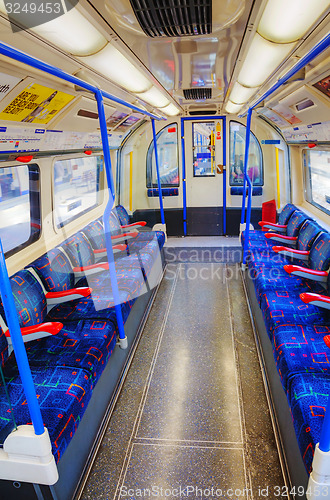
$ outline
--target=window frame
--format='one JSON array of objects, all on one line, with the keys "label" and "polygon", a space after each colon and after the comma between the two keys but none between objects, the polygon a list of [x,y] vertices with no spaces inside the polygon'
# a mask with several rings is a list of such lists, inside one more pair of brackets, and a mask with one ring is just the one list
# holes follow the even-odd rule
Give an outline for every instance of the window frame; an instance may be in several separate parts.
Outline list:
[{"label": "window frame", "polygon": [[[30,216],[30,230],[33,226],[31,225],[37,221],[38,221],[39,227],[37,232],[31,232],[30,237],[24,242],[19,245],[12,248],[4,253],[5,258],[11,257],[13,255],[26,248],[40,239],[42,232],[41,204],[41,187],[40,168],[37,163],[26,163],[18,165],[13,164],[2,166],[0,163],[0,168],[6,169],[7,168],[13,168],[23,166],[27,166],[29,171],[29,194]],[[30,173],[33,168],[38,177],[37,180],[30,178]],[[36,198],[34,203],[31,203],[31,199],[35,192]],[[31,189],[32,185],[35,189],[36,185],[38,189],[36,190]]]},{"label": "window frame", "polygon": [[[177,161],[178,177],[178,182],[175,184],[165,183],[161,183],[162,188],[180,188],[180,177],[179,154],[179,148],[178,127],[179,129],[178,123],[174,122],[166,125],[156,133],[156,142],[165,129],[175,126],[176,128],[176,135],[177,153],[176,157]],[[149,189],[158,188],[158,183],[152,184],[152,162],[153,150],[149,156],[150,149],[153,145],[153,138],[148,147],[146,157],[146,188]],[[149,166],[149,158],[151,158],[151,169]]]},{"label": "window frame", "polygon": [[[260,182],[256,183],[253,183],[253,187],[259,186],[262,187],[264,186],[264,165],[263,154],[260,142],[259,141],[255,134],[250,130],[250,134],[252,135],[256,142],[260,156],[261,161],[260,166]],[[232,179],[231,178],[231,132],[230,128],[232,123],[238,124],[246,129],[246,125],[236,120],[230,120],[229,123],[229,185],[230,187],[234,186],[236,187],[243,186],[243,183],[239,184],[237,183],[233,183]],[[245,133],[244,140],[245,141],[246,134]],[[251,141],[250,139],[250,143],[251,145]]]},{"label": "window frame", "polygon": [[325,214],[330,215],[330,203],[329,206],[329,211],[323,206],[313,200],[312,191],[312,177],[311,172],[310,163],[305,159],[308,153],[312,153],[316,151],[326,151],[330,154],[330,147],[320,147],[312,149],[302,148],[302,162],[303,172],[304,190],[306,202],[317,208]]},{"label": "window frame", "polygon": [[[100,206],[103,202],[104,197],[103,193],[104,187],[104,173],[105,169],[104,162],[104,155],[99,152],[94,152],[96,153],[87,157],[83,154],[76,154],[56,156],[54,157],[51,170],[52,174],[52,181],[51,179],[52,187],[52,218],[54,231],[57,233],[61,231],[64,227],[80,218],[90,211]],[[57,225],[55,218],[55,166],[56,162],[67,160],[71,160],[91,158],[93,157],[100,157],[103,162],[102,167],[99,169],[97,183],[98,189],[96,192],[98,196],[97,203],[73,216],[69,219]]]}]

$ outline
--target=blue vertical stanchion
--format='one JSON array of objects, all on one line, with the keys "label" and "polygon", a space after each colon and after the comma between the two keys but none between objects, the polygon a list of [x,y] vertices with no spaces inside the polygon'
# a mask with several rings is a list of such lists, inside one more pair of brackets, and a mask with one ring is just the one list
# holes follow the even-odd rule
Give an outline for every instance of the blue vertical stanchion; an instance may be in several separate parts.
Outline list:
[{"label": "blue vertical stanchion", "polygon": [[183,222],[184,236],[188,235],[187,234],[187,204],[186,199],[187,201],[186,194],[186,172],[185,151],[184,126],[184,120],[185,119],[181,118],[181,139],[182,161],[182,179],[183,201]]},{"label": "blue vertical stanchion", "polygon": [[21,379],[35,434],[40,435],[44,433],[44,427],[41,413],[37,398],[32,376],[21,332],[11,287],[6,265],[1,239],[0,240],[0,292],[8,326],[19,372]]},{"label": "blue vertical stanchion", "polygon": [[245,198],[246,182],[248,185],[248,204],[246,214],[245,239],[244,237],[243,263],[243,266],[245,266],[248,247],[249,237],[249,232],[251,215],[252,195],[252,184],[250,179],[247,173],[248,159],[249,155],[250,137],[251,126],[252,108],[250,108],[247,115],[246,134],[245,146],[244,169],[244,182],[243,191],[244,209],[245,207]]},{"label": "blue vertical stanchion", "polygon": [[319,444],[319,447],[321,451],[325,452],[329,452],[330,450],[330,394],[327,405],[327,406],[323,423],[321,433]]},{"label": "blue vertical stanchion", "polygon": [[160,212],[161,216],[161,221],[164,226],[165,224],[165,220],[163,204],[162,192],[160,176],[159,165],[158,151],[157,144],[157,140],[155,128],[155,123],[154,119],[151,120],[152,126],[153,138],[154,146],[155,160],[156,166],[157,180],[159,195]]},{"label": "blue vertical stanchion", "polygon": [[127,348],[127,339],[125,332],[120,299],[113,252],[110,228],[110,216],[114,201],[114,196],[111,189],[114,186],[112,176],[110,150],[108,140],[108,135],[104,108],[103,97],[101,91],[96,91],[95,95],[97,103],[102,142],[105,168],[107,178],[109,197],[107,205],[104,212],[104,222],[106,246],[109,266],[109,270],[115,307],[117,321],[119,333],[120,346],[123,348]]}]

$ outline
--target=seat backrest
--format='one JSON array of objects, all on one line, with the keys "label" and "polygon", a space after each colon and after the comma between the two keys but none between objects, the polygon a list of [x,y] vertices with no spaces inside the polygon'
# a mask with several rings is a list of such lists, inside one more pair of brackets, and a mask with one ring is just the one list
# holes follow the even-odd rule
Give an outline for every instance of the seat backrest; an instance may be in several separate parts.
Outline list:
[{"label": "seat backrest", "polygon": [[297,245],[298,250],[306,251],[310,250],[314,241],[317,236],[323,229],[314,221],[308,219],[304,222],[300,228],[298,236]]},{"label": "seat backrest", "polygon": [[82,231],[88,239],[93,249],[99,249],[106,248],[105,238],[104,233],[104,229],[102,223],[98,220],[95,221],[89,224],[84,228],[83,227]]},{"label": "seat backrest", "polygon": [[309,268],[320,271],[327,271],[330,266],[330,234],[326,232],[321,232],[314,241],[309,254]]},{"label": "seat backrest", "polygon": [[[41,285],[36,277],[28,271],[24,269],[13,275],[10,279],[11,286],[19,321],[20,327],[26,327],[35,325],[44,322],[47,312],[47,304],[43,290]],[[6,320],[2,304],[0,313],[3,317],[4,321]]]},{"label": "seat backrest", "polygon": [[40,278],[46,290],[53,292],[61,291],[70,289],[74,287],[75,279],[70,262],[66,255],[57,248],[55,248],[34,261],[26,268],[33,268]]},{"label": "seat backrest", "polygon": [[304,213],[298,210],[294,211],[289,219],[287,224],[286,235],[292,237],[297,237],[299,232],[300,227],[302,226],[305,221],[309,219]]},{"label": "seat backrest", "polygon": [[278,224],[282,225],[286,225],[287,224],[289,219],[294,211],[298,209],[297,208],[295,205],[289,203],[284,207],[279,215],[278,220]]},{"label": "seat backrest", "polygon": [[130,222],[130,218],[127,211],[126,210],[122,205],[117,205],[114,209],[115,212],[119,220],[121,226],[122,225],[128,225]]},{"label": "seat backrest", "polygon": [[78,267],[92,265],[95,263],[95,259],[92,247],[86,236],[82,232],[78,232],[63,243],[60,246],[67,254],[69,257],[73,267]]}]

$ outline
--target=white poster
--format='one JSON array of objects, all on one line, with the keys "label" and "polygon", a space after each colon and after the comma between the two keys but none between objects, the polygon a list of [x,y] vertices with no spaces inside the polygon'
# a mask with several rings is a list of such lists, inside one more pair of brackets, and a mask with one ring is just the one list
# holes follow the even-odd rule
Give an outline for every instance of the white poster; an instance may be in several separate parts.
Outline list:
[{"label": "white poster", "polygon": [[21,80],[22,79],[9,75],[0,72],[0,102]]}]

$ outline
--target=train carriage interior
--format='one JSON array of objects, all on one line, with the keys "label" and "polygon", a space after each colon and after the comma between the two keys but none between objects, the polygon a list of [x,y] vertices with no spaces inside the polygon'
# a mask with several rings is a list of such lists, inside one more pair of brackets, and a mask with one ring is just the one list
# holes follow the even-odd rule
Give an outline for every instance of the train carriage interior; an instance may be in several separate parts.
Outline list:
[{"label": "train carriage interior", "polygon": [[66,0],[0,3],[0,498],[6,500],[111,500],[165,497],[235,500],[330,498],[330,0]]}]

